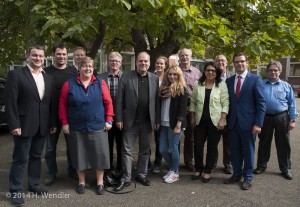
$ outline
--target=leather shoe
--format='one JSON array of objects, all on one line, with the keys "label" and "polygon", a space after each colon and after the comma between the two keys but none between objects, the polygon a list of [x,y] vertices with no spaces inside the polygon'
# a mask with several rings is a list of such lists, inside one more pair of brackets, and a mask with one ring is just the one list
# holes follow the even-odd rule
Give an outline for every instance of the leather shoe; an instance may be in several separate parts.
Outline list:
[{"label": "leather shoe", "polygon": [[11,204],[13,204],[15,206],[24,206],[25,204],[24,198],[22,196],[18,197],[20,196],[12,196],[11,199]]},{"label": "leather shoe", "polygon": [[227,174],[233,174],[233,170],[231,165],[226,165],[224,168],[224,173]]},{"label": "leather shoe", "polygon": [[11,199],[11,203],[15,206],[24,206],[25,204],[24,198],[21,196],[12,196]]},{"label": "leather shoe", "polygon": [[230,178],[225,180],[224,183],[225,184],[232,184],[238,182],[240,182],[241,178],[240,176],[236,176],[232,175]]},{"label": "leather shoe", "polygon": [[211,180],[210,176],[209,178],[206,178],[202,177],[202,181],[203,183],[207,183]]},{"label": "leather shoe", "polygon": [[194,169],[194,165],[191,163],[185,163],[185,168],[188,170],[193,171]]},{"label": "leather shoe", "polygon": [[54,176],[46,176],[44,180],[44,184],[47,186],[51,186],[49,185],[53,184],[53,182],[54,182],[56,177]]},{"label": "leather shoe", "polygon": [[292,180],[293,178],[291,173],[289,172],[282,172],[281,174],[284,178],[288,180]]},{"label": "leather shoe", "polygon": [[136,179],[134,179],[143,185],[146,186],[150,186],[151,184],[150,180],[146,177],[136,177]]},{"label": "leather shoe", "polygon": [[199,173],[198,171],[199,175],[194,175],[198,172],[196,172],[191,176],[191,180],[197,180],[201,178],[201,172]]},{"label": "leather shoe", "polygon": [[78,176],[76,172],[71,172],[73,173],[69,173],[68,176],[73,179],[76,180],[78,180]]},{"label": "leather shoe", "polygon": [[261,174],[265,172],[265,169],[260,167],[258,167],[252,172],[255,174]]},{"label": "leather shoe", "polygon": [[252,181],[245,179],[242,184],[242,189],[245,190],[249,190],[252,186]]},{"label": "leather shoe", "polygon": [[110,175],[106,174],[105,173],[103,180],[104,178],[104,182],[105,186],[110,187],[114,186],[114,185],[118,184]]},{"label": "leather shoe", "polygon": [[122,190],[126,187],[130,186],[131,184],[131,182],[120,181],[117,185],[114,186],[113,190],[117,192]]},{"label": "leather shoe", "polygon": [[76,190],[77,193],[80,194],[84,194],[85,192],[86,186],[83,184],[79,184]]},{"label": "leather shoe", "polygon": [[29,188],[28,191],[32,193],[39,194],[37,195],[46,194],[49,192],[47,191],[49,190],[38,187],[35,187],[33,188]]},{"label": "leather shoe", "polygon": [[97,189],[96,191],[98,195],[103,195],[105,191],[104,185],[99,185],[98,184]]}]

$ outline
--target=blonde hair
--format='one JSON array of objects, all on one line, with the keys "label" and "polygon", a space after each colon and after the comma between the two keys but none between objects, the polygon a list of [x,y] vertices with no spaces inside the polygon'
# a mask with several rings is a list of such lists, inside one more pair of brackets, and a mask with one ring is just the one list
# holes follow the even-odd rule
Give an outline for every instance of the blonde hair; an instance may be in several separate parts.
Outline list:
[{"label": "blonde hair", "polygon": [[[169,87],[169,96],[173,97],[177,96],[182,95],[184,94],[186,89],[186,85],[184,77],[181,68],[177,66],[172,66],[165,72],[162,83],[160,87],[160,91],[161,91],[167,87]],[[170,82],[168,78],[168,73],[169,75],[170,70],[174,70],[177,75],[178,75],[178,79],[176,82],[172,83]]]}]

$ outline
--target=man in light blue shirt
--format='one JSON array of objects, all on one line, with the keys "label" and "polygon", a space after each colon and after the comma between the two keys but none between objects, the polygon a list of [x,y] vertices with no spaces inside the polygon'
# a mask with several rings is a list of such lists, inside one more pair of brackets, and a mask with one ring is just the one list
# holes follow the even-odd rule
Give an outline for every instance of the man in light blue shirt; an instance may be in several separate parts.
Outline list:
[{"label": "man in light blue shirt", "polygon": [[290,154],[291,156],[290,137],[290,130],[295,129],[295,120],[298,116],[293,89],[289,83],[282,81],[279,77],[282,71],[282,66],[280,62],[276,61],[271,61],[267,67],[267,79],[263,81],[264,87],[263,91],[266,102],[266,112],[263,127],[261,132],[259,135],[259,143],[258,154],[257,167],[254,171],[254,174],[260,174],[265,172],[270,156],[271,146],[273,135],[275,135],[275,141],[279,166],[282,175],[285,179],[292,180]]}]

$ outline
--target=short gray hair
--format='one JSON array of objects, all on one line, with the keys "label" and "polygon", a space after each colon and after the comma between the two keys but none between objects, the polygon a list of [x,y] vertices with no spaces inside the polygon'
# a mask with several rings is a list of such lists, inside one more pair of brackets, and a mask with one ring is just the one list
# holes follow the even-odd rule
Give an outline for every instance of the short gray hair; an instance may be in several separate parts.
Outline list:
[{"label": "short gray hair", "polygon": [[275,65],[281,73],[282,69],[282,64],[278,61],[270,61],[268,65],[267,66],[267,72],[269,68],[273,65]]},{"label": "short gray hair", "polygon": [[120,58],[122,62],[122,57],[120,53],[118,52],[111,52],[109,55],[109,60],[111,57],[115,57],[115,56]]}]

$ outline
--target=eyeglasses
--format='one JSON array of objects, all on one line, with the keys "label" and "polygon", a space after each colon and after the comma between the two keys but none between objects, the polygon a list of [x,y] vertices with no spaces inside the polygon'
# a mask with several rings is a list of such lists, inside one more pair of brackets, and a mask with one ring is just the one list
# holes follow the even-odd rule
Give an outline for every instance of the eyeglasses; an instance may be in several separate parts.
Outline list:
[{"label": "eyeglasses", "polygon": [[116,60],[108,60],[112,63],[120,63],[122,61]]},{"label": "eyeglasses", "polygon": [[269,69],[266,71],[271,72],[275,72],[275,73],[280,71],[277,69]]},{"label": "eyeglasses", "polygon": [[206,69],[205,72],[210,73],[211,72],[212,73],[216,73],[216,70],[212,69]]},{"label": "eyeglasses", "polygon": [[93,68],[93,66],[89,65],[82,65],[81,68]]}]

